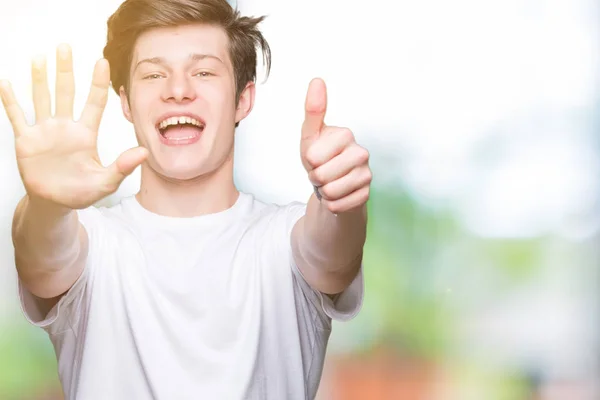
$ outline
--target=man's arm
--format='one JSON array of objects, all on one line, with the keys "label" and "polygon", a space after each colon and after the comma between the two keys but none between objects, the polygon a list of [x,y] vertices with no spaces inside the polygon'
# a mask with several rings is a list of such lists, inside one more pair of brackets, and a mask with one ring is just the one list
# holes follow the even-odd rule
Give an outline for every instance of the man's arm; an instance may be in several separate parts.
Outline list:
[{"label": "man's arm", "polygon": [[12,235],[15,251],[15,261],[19,276],[27,289],[37,297],[48,300],[45,305],[51,305],[75,283],[84,268],[88,250],[87,233],[79,221],[75,210],[89,207],[108,195],[115,192],[124,178],[146,159],[148,152],[141,148],[131,149],[122,154],[114,163],[105,168],[101,163],[97,151],[97,137],[99,125],[108,97],[110,82],[110,69],[107,61],[103,59],[96,63],[87,102],[78,121],[73,119],[74,81],[72,53],[68,45],[61,45],[57,49],[55,114],[51,115],[51,103],[45,58],[37,58],[33,61],[32,70],[33,101],[36,120],[33,126],[29,125],[8,81],[0,81],[0,98],[13,129],[18,169],[27,194],[20,202],[14,214]]},{"label": "man's arm", "polygon": [[309,86],[305,107],[305,120],[302,128],[301,157],[309,179],[316,189],[315,193],[310,197],[305,215],[299,219],[292,231],[291,243],[294,260],[305,279],[312,288],[326,294],[336,294],[342,292],[352,283],[362,263],[363,249],[366,239],[367,209],[372,174],[368,164],[369,152],[357,144],[352,132],[348,129],[326,126],[324,120],[327,103],[326,87],[322,80],[314,79]]},{"label": "man's arm", "polygon": [[292,248],[295,261],[308,284],[314,289],[326,294],[338,294],[347,288],[355,277],[361,265],[363,253],[363,248],[366,238],[366,226],[367,218],[366,205],[350,212],[342,213],[336,216],[319,201],[313,194],[308,203],[306,214],[298,220],[292,231]]},{"label": "man's arm", "polygon": [[83,270],[87,256],[88,242],[86,231],[80,223],[76,212],[41,199],[35,199],[26,195],[19,203],[16,209],[13,220],[12,237],[15,250],[15,262],[19,276],[25,287],[34,295],[49,302],[54,303],[75,283]]}]

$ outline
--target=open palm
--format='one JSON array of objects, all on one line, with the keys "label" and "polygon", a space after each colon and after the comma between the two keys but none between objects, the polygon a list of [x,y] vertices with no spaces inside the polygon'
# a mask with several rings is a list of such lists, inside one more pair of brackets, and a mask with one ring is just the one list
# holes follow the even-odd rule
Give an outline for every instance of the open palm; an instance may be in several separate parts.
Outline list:
[{"label": "open palm", "polygon": [[110,74],[108,62],[104,59],[97,62],[94,70],[91,89],[80,119],[76,122],[73,118],[73,107],[75,91],[72,56],[70,48],[64,44],[57,49],[56,99],[55,116],[51,115],[50,93],[48,87],[46,65],[43,59],[35,59],[32,66],[33,100],[36,118],[35,125],[29,126],[8,82],[0,82],[0,94],[15,135],[16,156],[19,171],[28,195],[38,197],[72,209],[81,209],[91,205],[117,190],[123,179],[145,160],[148,151],[139,147],[126,151],[110,166],[104,167],[99,158],[97,150],[97,136],[100,123],[107,101],[110,82]]}]

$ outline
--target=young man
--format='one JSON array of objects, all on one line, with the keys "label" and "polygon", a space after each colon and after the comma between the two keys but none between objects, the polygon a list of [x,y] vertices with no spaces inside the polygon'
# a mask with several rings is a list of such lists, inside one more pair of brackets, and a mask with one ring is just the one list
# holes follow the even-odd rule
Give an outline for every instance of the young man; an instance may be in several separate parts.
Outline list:
[{"label": "young man", "polygon": [[[361,262],[366,233],[366,206],[371,178],[367,151],[358,145],[349,129],[325,126],[326,88],[319,78],[308,85],[305,121],[298,134],[302,162],[316,190],[306,204],[294,203],[283,206],[261,203],[250,194],[238,192],[233,182],[233,148],[235,128],[251,111],[254,104],[257,48],[261,47],[269,68],[270,48],[256,26],[263,19],[242,17],[223,0],[126,0],[108,21],[108,42],[94,71],[92,88],[80,120],[72,120],[74,87],[71,50],[63,44],[57,51],[56,106],[52,116],[44,59],[34,59],[32,74],[36,125],[28,126],[8,82],[0,84],[2,100],[15,132],[18,167],[27,193],[17,207],[14,218],[13,237],[23,311],[31,322],[48,332],[57,354],[60,379],[67,399],[313,399],[318,389],[332,319],[347,320],[357,314],[363,297]],[[101,166],[95,140],[111,82],[121,99],[124,116],[132,123],[140,146],[125,152],[110,167]],[[123,179],[141,164],[141,191],[110,208],[97,208],[92,205],[116,190]]]}]

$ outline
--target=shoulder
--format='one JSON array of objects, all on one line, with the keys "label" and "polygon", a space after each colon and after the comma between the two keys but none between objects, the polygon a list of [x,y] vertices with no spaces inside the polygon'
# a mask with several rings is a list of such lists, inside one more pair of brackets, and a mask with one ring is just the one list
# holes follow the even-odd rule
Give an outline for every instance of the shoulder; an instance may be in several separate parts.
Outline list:
[{"label": "shoulder", "polygon": [[249,196],[251,200],[254,220],[261,223],[266,223],[270,228],[275,229],[280,228],[286,230],[291,230],[296,221],[302,217],[306,211],[307,204],[299,201],[292,201],[285,203],[280,203],[270,202],[258,199],[252,195],[247,194],[244,196]]}]

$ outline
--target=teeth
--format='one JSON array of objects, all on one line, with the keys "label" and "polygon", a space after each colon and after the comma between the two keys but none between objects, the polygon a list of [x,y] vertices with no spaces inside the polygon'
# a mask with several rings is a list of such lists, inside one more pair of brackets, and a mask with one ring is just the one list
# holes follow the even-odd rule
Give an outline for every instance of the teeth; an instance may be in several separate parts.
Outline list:
[{"label": "teeth", "polygon": [[170,138],[167,140],[176,142],[179,141],[190,140],[196,137],[194,136],[188,136],[190,137],[174,138]]},{"label": "teeth", "polygon": [[197,126],[201,128],[205,125],[193,118],[184,116],[179,116],[181,117],[171,117],[166,119],[159,124],[159,129],[164,129],[169,126],[173,125],[184,124],[191,124]]}]

